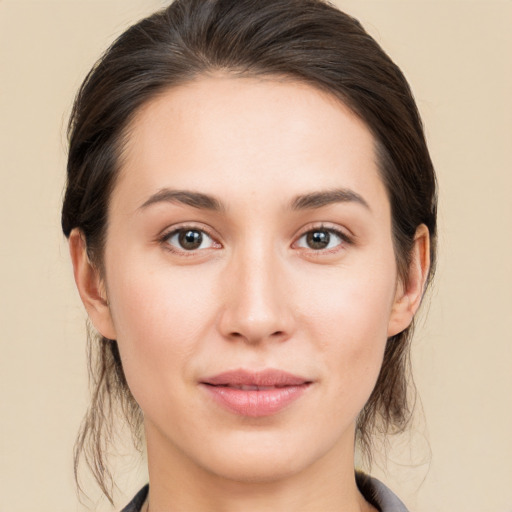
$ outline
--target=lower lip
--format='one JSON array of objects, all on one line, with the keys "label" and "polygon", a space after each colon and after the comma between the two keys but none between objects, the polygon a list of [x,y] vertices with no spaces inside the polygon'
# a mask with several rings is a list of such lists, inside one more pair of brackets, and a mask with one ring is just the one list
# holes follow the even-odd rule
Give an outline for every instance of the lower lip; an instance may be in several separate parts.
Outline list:
[{"label": "lower lip", "polygon": [[288,386],[272,389],[262,390],[243,390],[231,387],[215,386],[203,384],[203,388],[210,394],[217,403],[230,411],[243,416],[250,417],[261,417],[276,414],[301,397],[310,384],[305,382],[305,384]]}]

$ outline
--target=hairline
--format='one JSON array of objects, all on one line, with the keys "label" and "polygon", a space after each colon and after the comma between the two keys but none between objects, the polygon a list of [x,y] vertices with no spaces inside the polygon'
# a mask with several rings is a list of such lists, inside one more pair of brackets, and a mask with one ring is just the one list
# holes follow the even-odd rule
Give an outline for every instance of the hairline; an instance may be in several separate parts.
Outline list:
[{"label": "hairline", "polygon": [[115,139],[115,172],[112,180],[103,235],[99,249],[99,255],[98,267],[104,276],[104,249],[109,226],[109,213],[112,196],[122,176],[122,171],[129,153],[128,147],[132,138],[133,129],[138,119],[149,106],[172,91],[209,78],[244,79],[255,79],[267,82],[287,83],[305,85],[321,93],[335,105],[345,110],[362,122],[371,135],[373,142],[373,156],[379,177],[384,187],[391,210],[391,232],[397,268],[397,279],[403,281],[407,279],[405,268],[409,254],[401,254],[395,234],[395,220],[392,208],[392,196],[386,178],[385,168],[387,164],[394,165],[393,161],[381,140],[372,127],[357,110],[352,104],[349,97],[338,91],[310,78],[291,73],[279,73],[255,67],[246,69],[225,67],[212,65],[206,65],[204,69],[195,71],[186,76],[177,79],[175,83],[164,85],[151,93],[129,114]]}]

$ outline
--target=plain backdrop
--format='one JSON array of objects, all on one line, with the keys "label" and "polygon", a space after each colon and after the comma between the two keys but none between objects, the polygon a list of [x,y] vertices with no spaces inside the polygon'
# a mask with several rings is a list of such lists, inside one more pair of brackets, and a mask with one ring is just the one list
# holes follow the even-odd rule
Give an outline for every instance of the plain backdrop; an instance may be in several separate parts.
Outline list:
[{"label": "plain backdrop", "polygon": [[[357,17],[406,73],[422,114],[440,185],[440,255],[437,276],[414,341],[414,370],[422,407],[411,433],[392,441],[386,464],[379,461],[373,471],[400,495],[413,512],[512,512],[512,1],[338,0],[337,5]],[[60,231],[59,216],[65,172],[65,126],[74,95],[89,68],[117,34],[139,18],[165,4],[155,0],[72,0],[52,1],[0,0],[0,510],[12,512],[66,512],[87,510],[76,498],[72,472],[72,444],[88,399],[85,351],[85,314],[74,287],[66,243]],[[119,458],[119,509],[147,479],[142,465],[128,455]],[[110,510],[92,487],[90,509]]]}]

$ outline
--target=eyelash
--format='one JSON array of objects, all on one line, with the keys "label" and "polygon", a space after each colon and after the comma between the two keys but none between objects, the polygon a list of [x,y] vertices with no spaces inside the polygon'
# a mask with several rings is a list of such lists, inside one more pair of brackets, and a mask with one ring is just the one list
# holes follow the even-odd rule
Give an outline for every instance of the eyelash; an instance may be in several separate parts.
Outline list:
[{"label": "eyelash", "polygon": [[320,256],[328,254],[332,254],[337,252],[347,245],[351,245],[354,243],[353,238],[348,235],[344,232],[337,228],[323,224],[312,227],[303,232],[292,245],[295,245],[302,239],[311,233],[320,232],[326,232],[339,238],[340,242],[334,248],[319,249],[315,249],[304,247],[300,248],[316,256]]},{"label": "eyelash", "polygon": [[158,242],[167,250],[172,253],[187,257],[195,256],[199,250],[201,251],[206,249],[188,250],[184,249],[180,249],[170,244],[170,239],[175,236],[185,232],[197,232],[207,236],[212,241],[212,245],[216,245],[215,249],[222,247],[220,243],[216,241],[216,239],[208,230],[203,227],[199,227],[195,225],[183,225],[167,231],[159,237]]},{"label": "eyelash", "polygon": [[[170,244],[169,240],[173,237],[185,232],[197,232],[207,236],[211,241],[215,249],[222,248],[222,246],[211,233],[207,229],[193,225],[183,225],[167,231],[159,237],[158,242],[168,251],[182,256],[189,257],[197,255],[197,251],[203,251],[212,248],[185,250],[187,249],[180,249]],[[340,246],[351,245],[354,243],[352,237],[340,230],[336,228],[322,224],[318,226],[312,227],[302,232],[292,245],[293,248],[299,241],[311,233],[318,232],[326,232],[339,238],[341,242],[333,248],[325,249],[315,249],[304,247],[299,248],[317,256],[334,253],[340,250]]]}]

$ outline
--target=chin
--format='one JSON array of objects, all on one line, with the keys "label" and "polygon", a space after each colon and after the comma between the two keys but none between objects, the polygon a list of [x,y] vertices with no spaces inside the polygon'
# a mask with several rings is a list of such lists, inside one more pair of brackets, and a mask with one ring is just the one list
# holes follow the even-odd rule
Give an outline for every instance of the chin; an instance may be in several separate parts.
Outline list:
[{"label": "chin", "polygon": [[323,450],[318,445],[316,450],[312,450],[312,444],[299,436],[292,436],[289,431],[285,437],[281,436],[258,435],[244,436],[231,442],[223,443],[215,449],[211,444],[209,453],[203,452],[201,461],[203,466],[207,471],[227,480],[243,483],[273,483],[284,480],[305,470],[314,464],[315,460],[321,458],[328,449]]},{"label": "chin", "polygon": [[276,455],[275,451],[274,454],[261,453],[256,455],[250,455],[242,454],[237,457],[224,458],[216,464],[212,464],[210,470],[219,477],[223,479],[235,482],[251,484],[260,483],[258,484],[273,483],[286,479],[301,472],[308,464],[296,459],[285,458],[281,452]]}]

